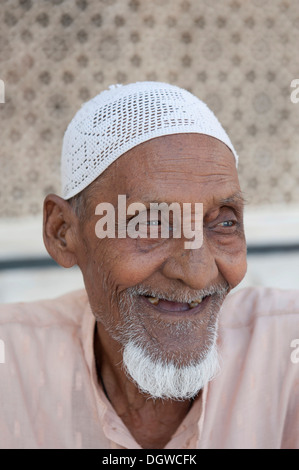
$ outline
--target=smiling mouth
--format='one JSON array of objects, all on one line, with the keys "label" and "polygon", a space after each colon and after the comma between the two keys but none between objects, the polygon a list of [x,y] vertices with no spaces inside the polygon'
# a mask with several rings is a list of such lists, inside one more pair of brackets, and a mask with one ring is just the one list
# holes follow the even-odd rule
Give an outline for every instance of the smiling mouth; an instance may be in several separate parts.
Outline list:
[{"label": "smiling mouth", "polygon": [[212,295],[203,296],[203,297],[195,299],[189,303],[185,302],[179,302],[171,301],[161,298],[157,297],[153,297],[145,295],[142,295],[146,302],[156,309],[160,311],[169,312],[179,312],[194,311],[191,313],[196,313],[197,310],[201,309],[207,302],[212,296]]}]

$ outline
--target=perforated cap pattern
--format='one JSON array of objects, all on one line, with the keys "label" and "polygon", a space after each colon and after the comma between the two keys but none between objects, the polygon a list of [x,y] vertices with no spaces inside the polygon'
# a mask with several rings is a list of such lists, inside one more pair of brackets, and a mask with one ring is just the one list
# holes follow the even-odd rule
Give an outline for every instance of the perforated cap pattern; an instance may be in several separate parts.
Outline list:
[{"label": "perforated cap pattern", "polygon": [[62,198],[68,199],[80,192],[92,182],[113,162],[124,153],[143,142],[159,136],[182,133],[196,133],[205,134],[216,138],[225,143],[231,150],[236,160],[237,165],[238,157],[227,134],[211,110],[199,99],[187,91],[178,87],[164,83],[154,82],[139,82],[134,84],[124,85],[113,85],[83,105],[77,113],[67,128],[63,142],[61,168],[62,184]]}]

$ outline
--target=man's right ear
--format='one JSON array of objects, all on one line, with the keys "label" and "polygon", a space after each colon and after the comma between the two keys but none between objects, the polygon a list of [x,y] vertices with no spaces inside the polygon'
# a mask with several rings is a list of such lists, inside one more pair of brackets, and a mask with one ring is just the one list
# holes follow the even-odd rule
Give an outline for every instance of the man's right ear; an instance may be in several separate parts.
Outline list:
[{"label": "man's right ear", "polygon": [[67,268],[71,267],[77,264],[76,249],[78,242],[78,219],[68,202],[54,194],[50,194],[45,198],[43,212],[43,236],[45,247],[52,258],[60,265]]}]

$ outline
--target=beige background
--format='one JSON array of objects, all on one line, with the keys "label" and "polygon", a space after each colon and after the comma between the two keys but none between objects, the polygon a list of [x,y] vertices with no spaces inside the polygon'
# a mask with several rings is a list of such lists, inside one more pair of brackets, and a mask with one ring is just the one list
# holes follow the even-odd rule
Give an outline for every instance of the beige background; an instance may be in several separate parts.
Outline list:
[{"label": "beige background", "polygon": [[299,76],[298,44],[299,40],[299,2],[280,0],[225,0],[219,1],[199,0],[0,0],[0,78],[5,81],[6,103],[0,104],[1,134],[0,159],[0,217],[15,217],[40,214],[43,197],[50,191],[60,192],[59,164],[62,139],[66,126],[82,103],[114,83],[127,83],[144,79],[165,81],[187,88],[206,102],[214,111],[228,132],[240,156],[240,180],[247,199],[251,206],[281,204],[286,206],[299,204],[299,106],[290,101],[290,82]]}]

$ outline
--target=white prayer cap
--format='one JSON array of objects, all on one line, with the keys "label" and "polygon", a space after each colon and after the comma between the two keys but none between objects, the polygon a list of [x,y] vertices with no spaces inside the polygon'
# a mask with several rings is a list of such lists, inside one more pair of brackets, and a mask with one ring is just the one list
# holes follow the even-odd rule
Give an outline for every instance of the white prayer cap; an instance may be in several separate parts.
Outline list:
[{"label": "white prayer cap", "polygon": [[96,179],[110,164],[127,151],[144,142],[159,136],[183,133],[196,133],[208,135],[216,138],[226,144],[232,152],[238,165],[238,157],[227,134],[211,110],[200,100],[189,92],[176,86],[158,82],[138,82],[133,84],[123,85],[113,85],[83,105],[70,123],[65,133],[63,142],[61,166],[62,186],[62,197],[67,200],[80,192]]}]

